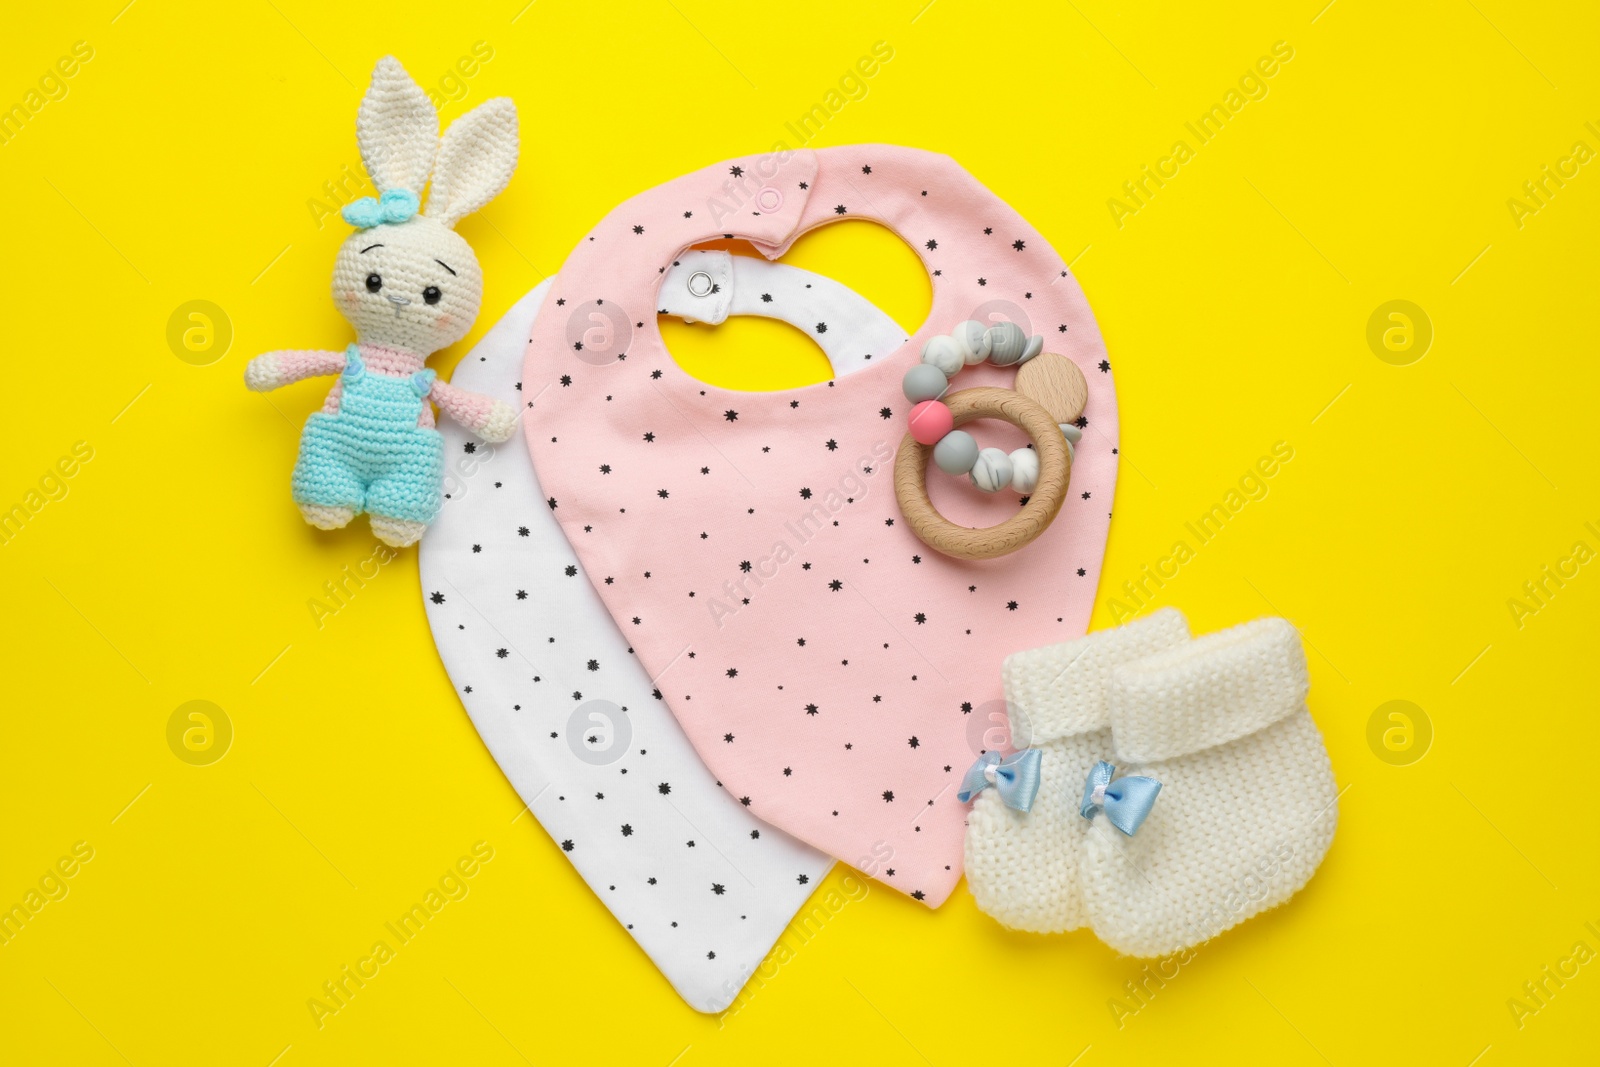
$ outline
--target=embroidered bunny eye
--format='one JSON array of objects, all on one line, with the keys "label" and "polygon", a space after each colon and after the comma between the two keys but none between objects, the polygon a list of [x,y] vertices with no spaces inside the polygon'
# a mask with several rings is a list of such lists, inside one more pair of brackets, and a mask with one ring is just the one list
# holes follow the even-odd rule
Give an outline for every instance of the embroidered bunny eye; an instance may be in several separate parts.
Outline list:
[{"label": "embroidered bunny eye", "polygon": [[424,289],[422,294],[426,304],[431,305],[438,304],[442,296],[441,290],[435,286],[429,286]]},{"label": "embroidered bunny eye", "polygon": [[366,278],[365,282],[367,290],[373,293],[379,292],[382,287],[382,279],[380,275],[376,273],[369,273]]}]

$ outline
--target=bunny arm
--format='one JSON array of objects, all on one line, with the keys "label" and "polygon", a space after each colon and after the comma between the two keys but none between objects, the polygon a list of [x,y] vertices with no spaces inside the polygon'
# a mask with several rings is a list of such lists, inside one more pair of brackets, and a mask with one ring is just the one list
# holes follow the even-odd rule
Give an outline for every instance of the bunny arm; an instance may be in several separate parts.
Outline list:
[{"label": "bunny arm", "polygon": [[477,393],[455,387],[441,380],[435,380],[428,397],[437,407],[454,421],[491,443],[500,443],[509,439],[515,431],[518,419],[517,413],[509,405]]},{"label": "bunny arm", "polygon": [[266,392],[308,378],[341,373],[346,365],[347,359],[345,351],[299,350],[281,350],[267,353],[253,359],[246,365],[245,378],[246,386],[253,391]]}]

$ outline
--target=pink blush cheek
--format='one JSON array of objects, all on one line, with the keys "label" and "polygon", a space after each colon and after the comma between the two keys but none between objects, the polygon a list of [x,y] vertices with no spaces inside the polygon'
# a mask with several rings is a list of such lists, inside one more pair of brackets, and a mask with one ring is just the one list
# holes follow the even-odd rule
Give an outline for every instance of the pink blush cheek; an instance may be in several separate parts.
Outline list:
[{"label": "pink blush cheek", "polygon": [[341,294],[342,303],[347,307],[354,307],[360,299],[359,295],[356,291],[348,290]]}]

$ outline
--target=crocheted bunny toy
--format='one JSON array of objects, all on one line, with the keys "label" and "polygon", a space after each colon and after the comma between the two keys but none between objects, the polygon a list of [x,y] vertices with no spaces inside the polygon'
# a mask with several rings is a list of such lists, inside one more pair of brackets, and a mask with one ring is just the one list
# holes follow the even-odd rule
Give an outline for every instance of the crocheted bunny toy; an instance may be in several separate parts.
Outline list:
[{"label": "crocheted bunny toy", "polygon": [[[517,115],[510,99],[493,98],[461,117],[440,137],[437,113],[426,95],[392,56],[379,61],[358,112],[357,135],[364,166],[381,196],[360,199],[344,207],[343,218],[357,228],[337,253],[332,289],[334,303],[355,329],[358,339],[343,351],[275,350],[251,360],[244,376],[250,390],[265,391],[313,376],[341,374],[322,410],[308,417],[292,482],[293,497],[306,521],[321,529],[337,529],[366,511],[376,537],[394,547],[415,544],[439,510],[442,500],[443,444],[429,402],[488,442],[503,442],[513,434],[518,413],[504,403],[449,386],[423,365],[428,356],[466,336],[479,311],[483,273],[470,247],[451,227],[503,191],[514,171],[518,152]],[[432,182],[425,214],[418,211],[431,172]]]}]

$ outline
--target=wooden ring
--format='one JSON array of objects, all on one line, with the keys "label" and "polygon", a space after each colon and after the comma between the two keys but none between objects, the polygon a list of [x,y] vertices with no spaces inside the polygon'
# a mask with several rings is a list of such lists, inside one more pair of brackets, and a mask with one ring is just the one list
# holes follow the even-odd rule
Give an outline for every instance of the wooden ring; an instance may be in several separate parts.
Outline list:
[{"label": "wooden ring", "polygon": [[895,462],[894,481],[896,496],[904,517],[918,537],[930,547],[952,557],[973,560],[993,558],[1016,551],[1037,538],[1053,520],[1064,503],[1072,461],[1057,420],[1040,403],[1016,391],[992,387],[977,387],[949,394],[944,399],[958,427],[979,418],[996,418],[1012,424],[1027,433],[1040,457],[1040,472],[1037,486],[1017,515],[993,527],[969,528],[952,523],[937,512],[927,493],[925,475],[933,447],[921,445],[908,433],[902,441]]}]

